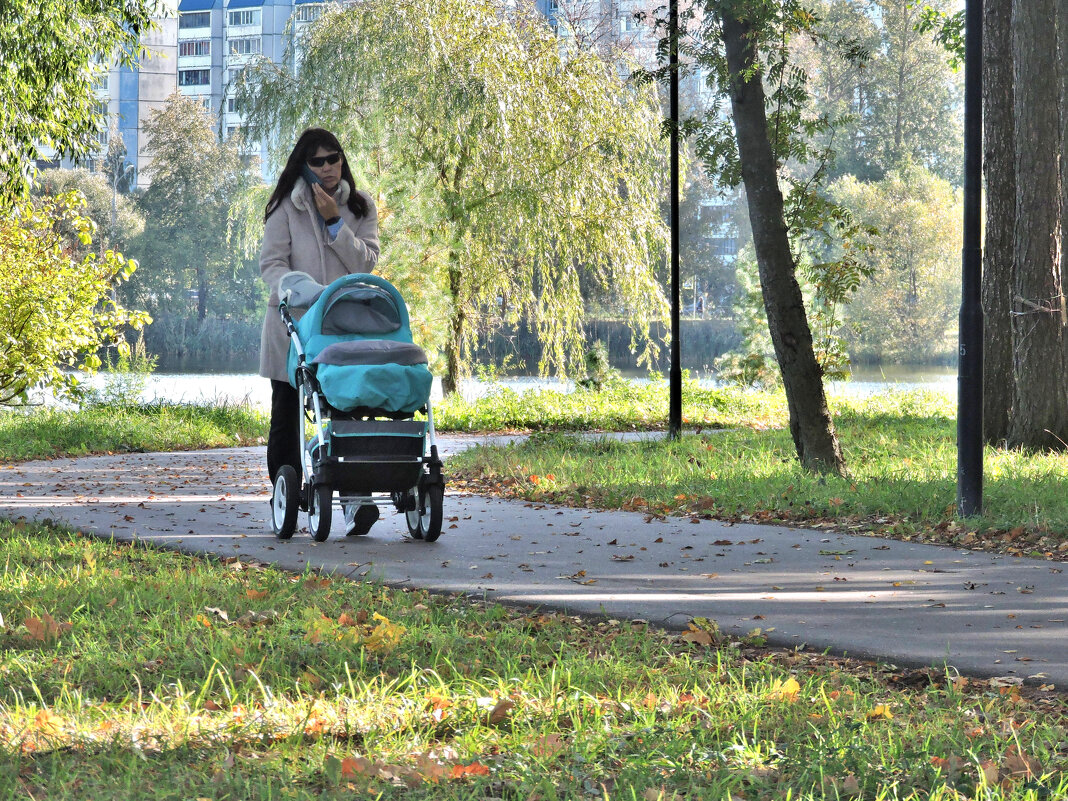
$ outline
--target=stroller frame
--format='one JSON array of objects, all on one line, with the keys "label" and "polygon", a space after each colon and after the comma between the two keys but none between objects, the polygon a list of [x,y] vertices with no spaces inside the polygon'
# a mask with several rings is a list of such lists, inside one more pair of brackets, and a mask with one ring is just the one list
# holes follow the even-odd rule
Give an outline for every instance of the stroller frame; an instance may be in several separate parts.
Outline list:
[{"label": "stroller frame", "polygon": [[[444,483],[430,400],[418,411],[426,414],[426,422],[414,420],[414,413],[359,407],[345,412],[332,407],[322,391],[313,368],[309,366],[287,301],[279,302],[279,312],[298,360],[295,375],[301,413],[298,423],[302,473],[299,477],[291,465],[283,465],[276,476],[272,502],[272,525],[278,539],[289,539],[295,531],[298,509],[309,514],[309,530],[315,541],[326,541],[331,528],[333,496],[336,490],[342,505],[372,503],[372,495],[387,493],[393,506],[404,515],[410,536],[431,543],[441,535]],[[315,434],[309,440],[304,422],[311,421]],[[426,454],[424,442],[430,445]]]}]

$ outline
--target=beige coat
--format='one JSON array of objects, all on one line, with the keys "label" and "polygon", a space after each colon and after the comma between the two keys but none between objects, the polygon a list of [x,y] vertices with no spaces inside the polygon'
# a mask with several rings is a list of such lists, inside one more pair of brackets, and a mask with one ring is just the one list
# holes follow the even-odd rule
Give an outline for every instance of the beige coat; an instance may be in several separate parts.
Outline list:
[{"label": "beige coat", "polygon": [[361,192],[369,208],[367,216],[357,219],[347,206],[350,188],[343,179],[335,193],[343,225],[332,243],[315,208],[310,187],[299,177],[289,198],[284,198],[266,221],[260,260],[261,276],[270,289],[270,296],[262,327],[259,374],[270,379],[287,381],[286,362],[289,346],[287,334],[278,311],[278,285],[282,276],[291,271],[305,272],[318,282],[325,285],[347,274],[373,272],[379,256],[378,222],[376,206],[369,194]]}]

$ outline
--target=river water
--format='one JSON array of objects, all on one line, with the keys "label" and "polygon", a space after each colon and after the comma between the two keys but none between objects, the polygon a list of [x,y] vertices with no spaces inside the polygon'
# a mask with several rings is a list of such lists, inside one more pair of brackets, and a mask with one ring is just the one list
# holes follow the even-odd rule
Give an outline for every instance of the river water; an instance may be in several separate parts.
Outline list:
[{"label": "river water", "polygon": [[[158,369],[147,380],[140,399],[149,402],[161,401],[175,403],[206,404],[237,404],[246,403],[259,408],[270,408],[270,382],[254,374],[241,372],[208,373],[174,372]],[[880,369],[865,368],[854,372],[852,380],[845,382],[829,382],[829,393],[853,396],[867,396],[890,390],[926,389],[941,392],[954,392],[956,387],[956,370],[952,368],[894,366]],[[573,389],[573,382],[561,379],[517,376],[497,379],[496,383],[520,392],[538,389]],[[469,379],[461,383],[460,391],[465,398],[472,400],[486,393],[492,386],[491,382]],[[87,379],[91,386],[102,387],[109,379],[108,374],[102,373]],[[432,394],[433,399],[441,398],[440,380],[436,378]],[[715,378],[698,377],[701,386],[716,386]],[[638,381],[649,381],[646,373],[630,377]]]}]

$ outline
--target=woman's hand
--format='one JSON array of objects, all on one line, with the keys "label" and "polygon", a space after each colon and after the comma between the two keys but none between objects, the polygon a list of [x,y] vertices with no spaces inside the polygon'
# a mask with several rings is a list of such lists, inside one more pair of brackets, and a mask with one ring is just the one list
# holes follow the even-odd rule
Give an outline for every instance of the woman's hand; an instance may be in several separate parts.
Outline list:
[{"label": "woman's hand", "polygon": [[334,198],[324,190],[320,184],[312,184],[312,188],[314,201],[321,216],[326,220],[339,216],[339,208]]}]

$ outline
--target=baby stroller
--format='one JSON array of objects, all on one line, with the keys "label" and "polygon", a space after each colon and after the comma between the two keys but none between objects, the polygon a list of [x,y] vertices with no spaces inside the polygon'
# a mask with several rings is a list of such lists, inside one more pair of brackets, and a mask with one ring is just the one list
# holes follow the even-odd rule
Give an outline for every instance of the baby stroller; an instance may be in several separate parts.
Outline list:
[{"label": "baby stroller", "polygon": [[[303,475],[299,478],[291,465],[284,465],[277,473],[272,495],[272,527],[278,539],[290,539],[296,528],[298,509],[308,511],[311,536],[317,541],[327,540],[331,525],[332,498],[336,490],[342,505],[370,503],[372,493],[387,493],[396,509],[404,514],[411,537],[433,543],[441,533],[444,483],[429,398],[432,380],[424,351],[413,343],[406,305],[396,288],[383,278],[368,274],[346,275],[324,288],[305,273],[293,272],[283,276],[279,289],[279,311],[291,341],[287,365],[290,382],[298,391],[301,406],[300,435]],[[297,322],[290,309],[308,308]],[[305,417],[312,423],[313,435],[306,437]],[[416,412],[425,413],[425,421],[413,419]]]}]

